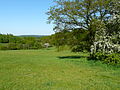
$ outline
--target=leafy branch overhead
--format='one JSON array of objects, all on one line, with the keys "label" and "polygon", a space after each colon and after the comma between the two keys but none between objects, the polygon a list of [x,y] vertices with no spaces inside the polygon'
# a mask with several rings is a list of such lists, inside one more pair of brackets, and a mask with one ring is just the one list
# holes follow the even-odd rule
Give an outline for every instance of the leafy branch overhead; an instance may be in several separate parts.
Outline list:
[{"label": "leafy branch overhead", "polygon": [[91,21],[95,19],[98,19],[102,21],[107,21],[109,19],[111,15],[109,9],[108,11],[108,6],[111,5],[111,1],[113,0],[55,0],[56,5],[52,6],[47,13],[49,15],[48,20],[49,22],[53,22],[54,25],[55,23],[55,28],[53,29],[58,30],[65,30],[63,29],[72,30],[78,28],[80,28],[89,29]]}]

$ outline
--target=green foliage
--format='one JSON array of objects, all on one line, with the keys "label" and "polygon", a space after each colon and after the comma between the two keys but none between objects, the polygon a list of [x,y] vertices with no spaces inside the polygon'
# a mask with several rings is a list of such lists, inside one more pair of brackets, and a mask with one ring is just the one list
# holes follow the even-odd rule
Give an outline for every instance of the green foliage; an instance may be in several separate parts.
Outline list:
[{"label": "green foliage", "polygon": [[[100,21],[100,23],[96,26],[97,25],[93,25],[95,28],[96,29],[95,34],[95,39],[93,45],[91,45],[91,59],[98,60],[100,60],[104,62],[105,63],[113,65],[120,65],[120,55],[116,53],[119,53],[120,51],[120,11],[119,11],[120,9],[118,0],[114,0],[116,1],[111,2],[111,4],[108,8],[109,12],[111,12],[111,17],[112,15],[111,19],[110,19],[106,22]],[[109,10],[110,9],[112,10]]]},{"label": "green foliage", "polygon": [[7,49],[10,50],[19,50],[20,48],[19,44],[15,43],[8,43],[7,45]]},{"label": "green foliage", "polygon": [[12,40],[14,40],[13,36],[14,37],[12,34],[6,34],[8,35],[2,34],[0,34],[0,43],[8,43]]},{"label": "green foliage", "polygon": [[92,53],[88,59],[93,60],[99,60],[103,61],[106,57],[106,55],[100,52],[96,52],[98,53],[93,54]]},{"label": "green foliage", "polygon": [[107,56],[103,61],[105,63],[112,65],[120,65],[120,54],[114,54],[116,53],[108,55]]},{"label": "green foliage", "polygon": [[53,40],[52,38],[53,46],[54,44],[57,48],[62,47],[66,45],[71,48],[71,51],[75,52],[79,52],[85,50],[89,50],[90,45],[89,44],[87,40],[88,36],[87,38],[88,32],[89,31],[87,31],[80,29],[82,30],[76,29],[72,31],[70,31],[64,30],[60,32],[58,32],[53,35],[52,36]]},{"label": "green foliage", "polygon": [[82,51],[87,50],[88,52],[89,48],[89,44],[88,46],[87,42],[82,41],[77,44],[72,46],[71,45],[72,52],[84,52]]},{"label": "green foliage", "polygon": [[[70,40],[68,39],[69,44],[72,49],[73,52],[80,52],[85,50],[89,51],[89,47],[90,47],[88,40],[88,31],[87,31],[83,29],[79,30],[80,29],[71,31],[69,39],[70,37],[71,39]],[[84,47],[83,48],[83,46],[84,46]]]},{"label": "green foliage", "polygon": [[57,32],[53,35],[51,37],[51,41],[52,45],[56,46],[58,49],[65,46],[66,44],[67,46],[69,41],[67,40],[71,38],[67,38],[69,37],[69,32],[67,31],[63,31],[61,32]]},{"label": "green foliage", "polygon": [[[49,15],[48,20],[49,24],[50,22],[54,22],[52,23],[55,24],[54,30],[57,32],[59,32],[59,36],[58,34],[56,35],[58,39],[55,38],[55,43],[59,48],[59,46],[68,44],[69,45],[72,47],[72,51],[79,52],[77,51],[82,51],[82,49],[87,49],[89,52],[90,48],[90,47],[93,43],[95,39],[95,34],[98,29],[97,26],[98,28],[101,24],[102,21],[104,25],[112,16],[112,14],[110,11],[110,7],[112,7],[113,0],[56,0],[54,6],[50,7],[49,12],[48,10],[47,15]],[[64,31],[68,31],[70,33],[63,33]],[[81,47],[85,46],[84,47],[84,48]],[[67,39],[66,37],[67,34]],[[61,35],[60,33],[61,31]],[[63,34],[65,35],[62,35]]]},{"label": "green foliage", "polygon": [[102,21],[106,21],[106,18],[109,18],[110,14],[107,9],[110,4],[112,0],[56,0],[54,6],[50,7],[49,11],[46,13],[49,15],[48,20],[48,22],[53,22],[53,24],[55,24],[54,30],[59,31],[66,29],[69,30],[73,30],[77,28],[82,28],[89,29],[90,25],[90,23],[93,19],[97,19]]},{"label": "green foliage", "polygon": [[7,45],[0,44],[0,50],[8,50],[8,49]]},{"label": "green foliage", "polygon": [[6,44],[1,44],[0,46],[0,50],[17,50],[22,49],[22,48],[21,44],[15,43],[4,43]]},{"label": "green foliage", "polygon": [[91,55],[90,55],[89,59],[92,60],[99,60],[103,62],[104,63],[112,65],[120,65],[120,54],[115,53],[111,54],[107,54],[109,55],[99,52],[96,53]]},{"label": "green foliage", "polygon": [[50,43],[51,47],[52,45],[51,41],[52,42],[51,36],[44,36],[39,38],[37,37],[20,37],[14,36],[10,34],[4,35],[6,34],[0,34],[0,50],[13,50],[28,49],[39,49],[44,48],[44,43]]}]

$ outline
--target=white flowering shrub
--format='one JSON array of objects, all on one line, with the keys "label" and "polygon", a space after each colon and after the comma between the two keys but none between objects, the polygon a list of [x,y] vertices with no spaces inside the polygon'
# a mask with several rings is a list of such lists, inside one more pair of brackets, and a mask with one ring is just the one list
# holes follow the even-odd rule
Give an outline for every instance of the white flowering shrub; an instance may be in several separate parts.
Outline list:
[{"label": "white flowering shrub", "polygon": [[91,54],[93,54],[97,52],[100,52],[106,54],[116,53],[120,52],[120,15],[118,14],[114,14],[112,18],[112,20],[111,18],[107,24],[106,26],[102,21],[99,21],[99,25],[95,28],[97,28],[95,35],[95,40],[92,46],[91,47]]},{"label": "white flowering shrub", "polygon": [[[98,21],[99,23],[96,28],[97,28],[95,34],[95,39],[93,43],[93,45],[91,45],[91,56],[89,56],[93,59],[100,60],[98,59],[102,60],[107,63],[112,64],[117,64],[115,63],[119,64],[118,63],[120,64],[120,56],[119,56],[120,54],[116,55],[113,53],[120,53],[120,12],[118,14],[118,10],[116,14],[116,12],[114,13],[113,14],[112,18],[106,23],[108,24],[103,23],[102,21]],[[119,10],[120,11],[120,7]]]}]

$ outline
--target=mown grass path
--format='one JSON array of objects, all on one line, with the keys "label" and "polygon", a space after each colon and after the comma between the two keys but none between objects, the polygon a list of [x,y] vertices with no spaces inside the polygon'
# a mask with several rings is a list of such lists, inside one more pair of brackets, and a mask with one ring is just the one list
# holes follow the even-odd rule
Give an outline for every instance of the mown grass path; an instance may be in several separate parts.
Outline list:
[{"label": "mown grass path", "polygon": [[99,62],[89,61],[88,62],[86,58],[87,54],[81,53],[78,54],[67,51],[58,52],[54,49],[49,49],[51,50],[28,50],[8,51],[0,51],[0,90],[120,90],[120,68],[115,68],[111,66],[108,66]]}]

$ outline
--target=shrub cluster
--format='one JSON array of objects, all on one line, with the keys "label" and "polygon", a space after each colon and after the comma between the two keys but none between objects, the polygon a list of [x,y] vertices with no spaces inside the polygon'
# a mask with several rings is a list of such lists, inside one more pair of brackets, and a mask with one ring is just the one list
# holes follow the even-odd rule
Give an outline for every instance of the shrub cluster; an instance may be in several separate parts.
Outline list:
[{"label": "shrub cluster", "polygon": [[110,54],[104,54],[100,52],[97,52],[97,53],[90,55],[89,59],[92,60],[99,60],[103,62],[104,63],[112,65],[120,65],[120,54],[116,53]]},{"label": "shrub cluster", "polygon": [[107,56],[104,60],[104,62],[112,65],[120,65],[120,55],[118,54],[114,54],[116,53],[108,55]]},{"label": "shrub cluster", "polygon": [[13,43],[8,43],[4,44],[0,44],[0,50],[15,50],[28,49],[40,49],[44,47],[41,45],[33,45],[27,44]]}]

